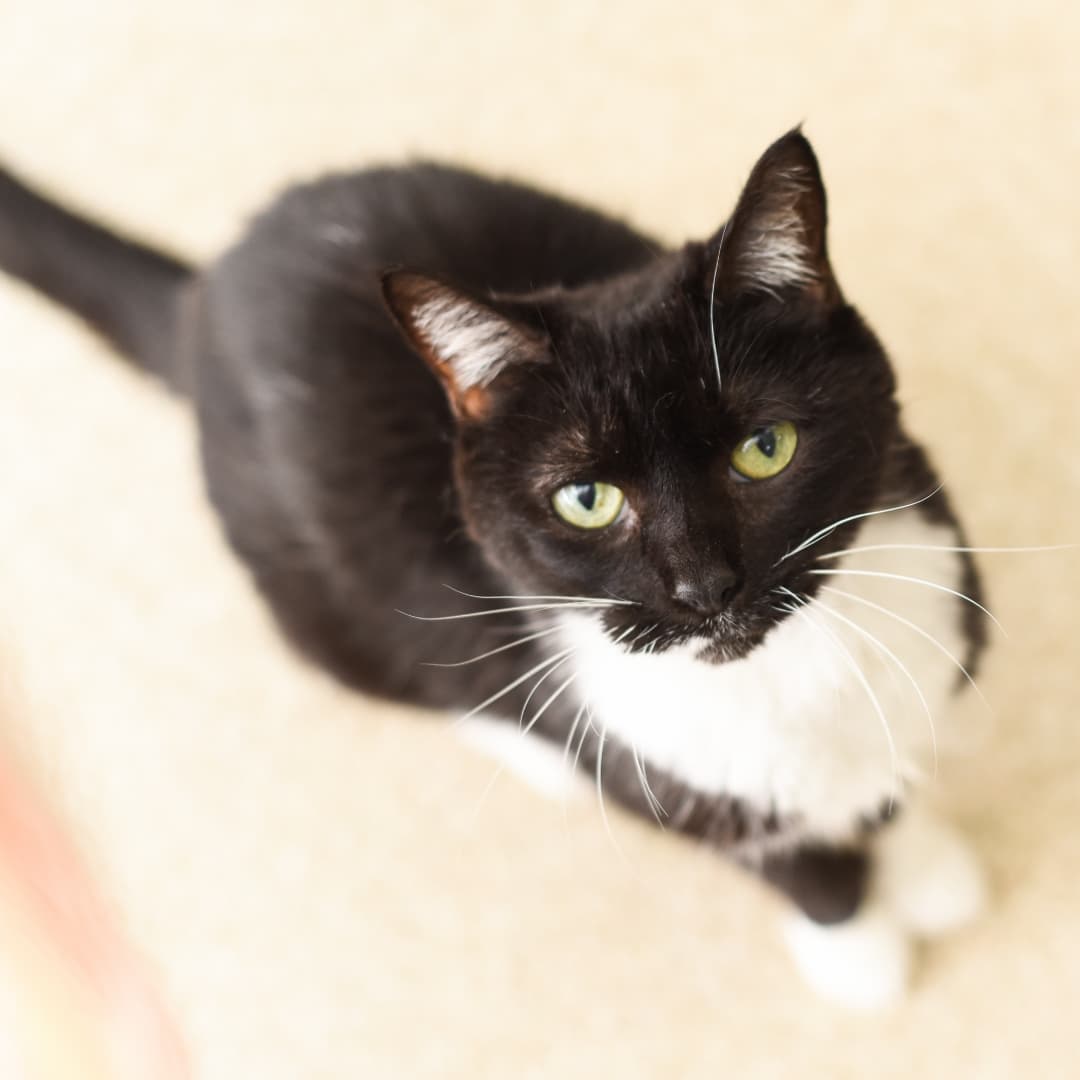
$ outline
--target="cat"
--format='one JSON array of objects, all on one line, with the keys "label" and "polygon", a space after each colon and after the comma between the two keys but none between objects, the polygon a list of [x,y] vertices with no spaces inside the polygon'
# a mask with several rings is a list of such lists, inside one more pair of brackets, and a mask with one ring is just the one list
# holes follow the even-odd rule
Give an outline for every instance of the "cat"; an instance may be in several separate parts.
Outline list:
[{"label": "cat", "polygon": [[216,262],[198,270],[72,214],[0,170],[0,266],[68,307],[195,409],[206,488],[227,536],[292,645],[351,688],[400,702],[500,718],[565,750],[605,796],[677,833],[704,840],[763,877],[793,902],[786,935],[798,968],[825,997],[861,1009],[895,1002],[908,984],[912,939],[963,925],[981,910],[986,892],[978,863],[959,836],[920,805],[917,792],[936,752],[934,722],[971,680],[987,641],[979,579],[960,526],[928,457],[902,428],[891,365],[878,339],[841,292],[826,252],[826,195],[814,150],[798,128],[777,139],[756,162],[728,220],[711,238],[670,249],[616,219],[526,186],[428,162],[327,177],[286,190]]}]

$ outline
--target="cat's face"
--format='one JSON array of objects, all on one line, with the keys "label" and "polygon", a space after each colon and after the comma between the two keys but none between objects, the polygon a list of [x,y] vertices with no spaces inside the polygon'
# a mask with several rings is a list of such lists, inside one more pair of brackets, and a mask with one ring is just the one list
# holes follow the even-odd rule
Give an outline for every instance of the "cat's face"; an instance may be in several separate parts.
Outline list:
[{"label": "cat's face", "polygon": [[812,592],[807,556],[784,557],[815,532],[870,507],[896,426],[892,371],[873,335],[840,297],[824,255],[824,197],[812,152],[799,134],[776,143],[757,166],[727,227],[709,243],[666,255],[622,279],[576,291],[482,305],[428,279],[398,278],[391,304],[446,383],[459,420],[456,471],[461,508],[471,534],[522,595],[616,599],[626,603],[601,609],[607,631],[629,648],[662,650],[692,639],[707,659],[744,656],[783,615],[780,587]]}]

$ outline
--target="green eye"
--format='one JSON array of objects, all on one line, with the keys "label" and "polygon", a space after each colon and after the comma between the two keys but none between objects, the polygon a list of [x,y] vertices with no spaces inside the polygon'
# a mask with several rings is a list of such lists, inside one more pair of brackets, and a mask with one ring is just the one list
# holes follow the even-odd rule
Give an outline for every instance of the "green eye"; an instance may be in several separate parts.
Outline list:
[{"label": "green eye", "polygon": [[798,439],[794,424],[784,421],[758,429],[740,443],[732,454],[731,462],[736,472],[746,479],[761,480],[777,475],[788,466],[794,455]]},{"label": "green eye", "polygon": [[617,519],[624,503],[624,493],[617,487],[605,483],[591,482],[566,485],[555,493],[552,500],[555,511],[567,523],[582,529],[600,529],[609,526]]}]

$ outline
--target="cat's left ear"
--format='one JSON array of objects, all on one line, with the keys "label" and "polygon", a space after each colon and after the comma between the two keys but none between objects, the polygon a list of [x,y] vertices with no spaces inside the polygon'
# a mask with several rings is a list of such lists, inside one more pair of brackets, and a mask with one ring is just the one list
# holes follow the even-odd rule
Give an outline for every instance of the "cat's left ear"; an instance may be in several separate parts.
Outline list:
[{"label": "cat's left ear", "polygon": [[495,303],[477,300],[460,290],[421,274],[403,270],[386,273],[382,279],[382,291],[389,309],[400,329],[442,382],[456,417],[482,421],[491,407],[491,383],[511,365],[524,360],[541,358],[545,352],[546,336],[526,324],[518,314],[498,310]]},{"label": "cat's left ear", "polygon": [[741,194],[735,212],[711,246],[710,276],[715,268],[726,287],[737,292],[766,294],[781,300],[799,300],[830,307],[842,299],[827,257],[826,244],[827,215],[825,189],[816,157],[808,140],[796,128],[773,143],[758,160]]}]

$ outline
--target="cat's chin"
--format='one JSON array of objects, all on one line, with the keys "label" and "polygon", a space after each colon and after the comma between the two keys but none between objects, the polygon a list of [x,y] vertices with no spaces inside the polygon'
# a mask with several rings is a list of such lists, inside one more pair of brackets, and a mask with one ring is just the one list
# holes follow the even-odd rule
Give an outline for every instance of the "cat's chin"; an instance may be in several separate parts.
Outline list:
[{"label": "cat's chin", "polygon": [[756,634],[736,637],[727,637],[720,639],[696,638],[695,660],[710,664],[723,664],[743,659],[753,651],[764,637],[764,631]]},{"label": "cat's chin", "polygon": [[672,647],[699,662],[716,665],[744,659],[759,646],[776,622],[738,622],[726,621],[712,633],[699,629],[686,635],[686,639]]}]

